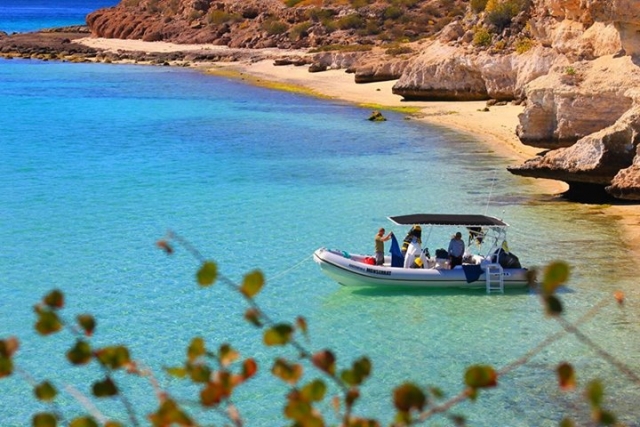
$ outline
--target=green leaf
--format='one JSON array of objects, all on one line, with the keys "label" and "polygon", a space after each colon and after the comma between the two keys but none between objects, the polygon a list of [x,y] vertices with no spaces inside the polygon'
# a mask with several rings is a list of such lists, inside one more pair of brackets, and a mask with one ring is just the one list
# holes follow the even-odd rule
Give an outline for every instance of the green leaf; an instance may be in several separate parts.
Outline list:
[{"label": "green leaf", "polygon": [[55,312],[42,310],[38,314],[38,320],[36,321],[35,328],[38,333],[42,335],[50,335],[59,331],[62,329],[62,324],[58,316]]},{"label": "green leaf", "polygon": [[161,404],[157,411],[149,415],[150,420],[154,426],[169,426],[176,424],[183,426],[193,426],[195,425],[191,419],[187,415],[176,403],[176,402],[170,399],[166,399]]},{"label": "green leaf", "polygon": [[96,324],[95,320],[93,316],[89,314],[83,314],[77,316],[78,323],[85,333],[85,335],[90,336],[92,335],[95,328]]},{"label": "green leaf", "polygon": [[58,290],[53,290],[43,298],[43,303],[47,306],[53,309],[58,309],[64,307],[64,297],[62,292]]},{"label": "green leaf", "polygon": [[111,369],[118,369],[123,367],[131,363],[128,349],[123,346],[110,346],[96,351],[96,355],[100,363],[105,366]]},{"label": "green leaf", "polygon": [[210,286],[216,281],[217,277],[217,266],[214,262],[210,261],[205,261],[200,268],[197,273],[197,281],[200,286],[205,287]]},{"label": "green leaf", "polygon": [[75,346],[69,350],[66,354],[67,359],[74,365],[80,365],[85,364],[91,361],[92,357],[92,352],[90,344],[88,342],[79,339],[76,342]]},{"label": "green leaf", "polygon": [[559,427],[575,427],[575,423],[571,420],[566,418],[560,422]]},{"label": "green leaf", "polygon": [[247,298],[252,298],[260,292],[265,282],[262,272],[255,270],[245,275],[240,290]]},{"label": "green leaf", "polygon": [[312,407],[309,402],[303,399],[303,397],[298,390],[292,390],[287,396],[287,403],[285,406],[284,413],[287,418],[295,420],[300,424],[306,426],[308,418],[312,416]]},{"label": "green leaf", "polygon": [[43,401],[51,401],[57,396],[57,392],[53,385],[49,381],[44,381],[34,387],[34,392],[37,399]]},{"label": "green leaf", "polygon": [[125,427],[124,425],[118,422],[112,421],[107,421],[104,425],[104,427]]},{"label": "green leaf", "polygon": [[166,372],[171,376],[178,378],[185,378],[187,375],[187,369],[186,369],[182,367],[167,367],[169,368],[164,368],[165,372]]},{"label": "green leaf", "polygon": [[211,377],[211,370],[207,365],[196,364],[198,365],[189,366],[188,370],[191,380],[196,383],[205,383],[209,381]]},{"label": "green leaf", "polygon": [[542,290],[544,295],[552,295],[558,287],[566,283],[569,277],[570,271],[568,264],[561,261],[551,262],[546,268],[545,267],[542,285]]},{"label": "green leaf", "polygon": [[300,390],[305,400],[318,402],[322,400],[326,394],[327,386],[322,380],[316,379],[311,382],[307,384]]},{"label": "green leaf", "polygon": [[286,345],[290,340],[293,332],[293,328],[287,324],[279,324],[272,327],[265,332],[263,339],[265,345],[269,346]]},{"label": "green leaf", "polygon": [[118,391],[117,387],[110,377],[108,377],[102,381],[98,381],[94,383],[92,387],[93,395],[99,398],[102,397],[111,397],[117,395]]},{"label": "green leaf", "polygon": [[11,375],[13,372],[14,367],[12,359],[7,357],[1,356],[0,357],[0,378],[3,378]]},{"label": "green leaf", "polygon": [[345,370],[341,372],[341,379],[348,385],[352,387],[361,385],[363,382],[369,375],[371,371],[371,363],[369,359],[363,356],[362,358],[354,362],[351,370]]},{"label": "green leaf", "polygon": [[617,417],[609,411],[603,410],[597,410],[594,414],[594,418],[599,424],[607,426],[611,426],[616,425],[617,421]]},{"label": "green leaf", "polygon": [[57,427],[57,422],[56,417],[51,413],[36,413],[32,419],[32,423],[33,427]]},{"label": "green leaf", "polygon": [[78,417],[70,422],[69,427],[99,427],[98,423],[91,417]]},{"label": "green leaf", "polygon": [[481,365],[476,365],[468,368],[465,374],[464,380],[466,385],[474,389],[493,387],[497,386],[497,373],[491,366]]},{"label": "green leaf", "polygon": [[187,356],[189,361],[192,362],[202,356],[206,353],[205,343],[203,338],[199,337],[195,337],[191,342],[187,350]]},{"label": "green leaf", "polygon": [[585,391],[586,397],[592,406],[592,407],[597,408],[601,407],[603,399],[604,393],[604,389],[602,383],[598,380],[592,380],[587,386]]},{"label": "green leaf", "polygon": [[427,402],[427,398],[423,391],[416,385],[412,383],[405,383],[394,390],[393,396],[395,408],[403,412],[409,412],[412,410],[422,411]]}]

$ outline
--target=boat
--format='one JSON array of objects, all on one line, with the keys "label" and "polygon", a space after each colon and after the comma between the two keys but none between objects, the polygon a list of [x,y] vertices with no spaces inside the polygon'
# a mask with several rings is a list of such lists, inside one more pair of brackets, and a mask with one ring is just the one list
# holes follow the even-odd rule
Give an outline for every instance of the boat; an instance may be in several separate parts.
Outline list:
[{"label": "boat", "polygon": [[[412,226],[408,236],[415,230],[419,230],[424,237],[424,229],[429,228],[426,241],[434,234],[443,236],[447,244],[452,233],[442,234],[451,229],[457,230],[466,229],[468,234],[462,264],[450,269],[448,255],[446,249],[438,249],[432,257],[427,247],[415,252],[415,241],[411,244],[406,243],[409,239],[405,238],[406,254],[403,253],[395,235],[391,235],[390,255],[385,256],[383,265],[375,265],[375,260],[370,254],[357,254],[342,250],[323,247],[316,250],[313,255],[322,272],[340,284],[346,286],[368,287],[421,288],[485,288],[488,293],[504,292],[504,288],[521,287],[527,286],[530,280],[529,270],[522,267],[517,256],[509,251],[506,238],[508,224],[495,217],[482,215],[439,214],[412,214],[387,217],[390,221],[399,226]],[[411,255],[417,267],[420,263],[422,268],[409,268],[407,262]]]}]

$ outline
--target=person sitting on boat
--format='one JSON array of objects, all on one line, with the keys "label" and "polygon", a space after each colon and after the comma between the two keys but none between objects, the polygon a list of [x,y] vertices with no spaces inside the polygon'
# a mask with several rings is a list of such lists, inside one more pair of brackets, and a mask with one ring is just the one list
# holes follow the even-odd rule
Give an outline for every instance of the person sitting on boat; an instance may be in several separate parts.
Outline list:
[{"label": "person sitting on boat", "polygon": [[401,249],[403,256],[406,255],[409,246],[412,242],[416,242],[420,247],[421,243],[421,227],[418,225],[414,225],[409,231],[404,239]]},{"label": "person sitting on boat", "polygon": [[394,233],[390,232],[384,237],[385,229],[381,227],[375,237],[375,257],[376,265],[384,265],[384,242],[388,241]]},{"label": "person sitting on boat", "polygon": [[465,245],[460,232],[457,232],[450,241],[448,249],[449,259],[450,268],[453,269],[457,265],[462,265],[462,259],[465,249]]}]

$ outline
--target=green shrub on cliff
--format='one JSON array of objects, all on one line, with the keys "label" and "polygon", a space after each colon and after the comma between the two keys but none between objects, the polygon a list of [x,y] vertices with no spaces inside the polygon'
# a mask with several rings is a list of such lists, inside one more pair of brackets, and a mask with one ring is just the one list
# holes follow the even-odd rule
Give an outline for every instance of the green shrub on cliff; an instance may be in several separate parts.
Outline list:
[{"label": "green shrub on cliff", "polygon": [[492,40],[492,36],[486,28],[482,27],[476,27],[474,32],[473,41],[473,45],[480,47],[487,47],[491,45]]},{"label": "green shrub on cliff", "polygon": [[287,24],[279,20],[275,19],[265,21],[262,25],[262,29],[266,31],[268,35],[275,35],[284,34],[289,28]]},{"label": "green shrub on cliff", "polygon": [[297,40],[304,34],[308,31],[311,26],[311,22],[303,22],[299,24],[298,24],[291,28],[290,33],[289,31],[289,36],[292,41],[296,41]]},{"label": "green shrub on cliff", "polygon": [[533,40],[527,37],[519,39],[515,42],[515,49],[518,54],[522,54],[530,50],[534,45],[535,44]]},{"label": "green shrub on cliff", "polygon": [[471,0],[470,3],[471,10],[476,13],[480,13],[484,11],[487,5],[488,0]]},{"label": "green shrub on cliff", "polygon": [[514,17],[524,10],[526,5],[526,0],[488,0],[485,9],[487,21],[501,29],[509,25]]},{"label": "green shrub on cliff", "polygon": [[214,25],[221,25],[226,23],[235,22],[240,22],[242,19],[241,15],[229,13],[225,11],[219,10],[213,10],[208,14],[207,19],[207,23]]},{"label": "green shrub on cliff", "polygon": [[365,26],[365,22],[363,18],[356,14],[352,14],[344,16],[338,19],[336,23],[338,27],[343,30],[350,29],[356,29],[361,28]]}]

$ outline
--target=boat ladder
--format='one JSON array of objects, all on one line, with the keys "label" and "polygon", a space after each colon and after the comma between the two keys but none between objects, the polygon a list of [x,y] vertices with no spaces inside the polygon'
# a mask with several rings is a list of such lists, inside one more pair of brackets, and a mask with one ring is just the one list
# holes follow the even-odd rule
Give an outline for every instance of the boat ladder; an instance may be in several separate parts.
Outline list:
[{"label": "boat ladder", "polygon": [[496,263],[492,263],[485,266],[486,288],[487,294],[496,293],[504,293],[504,286],[503,269],[501,265]]}]

